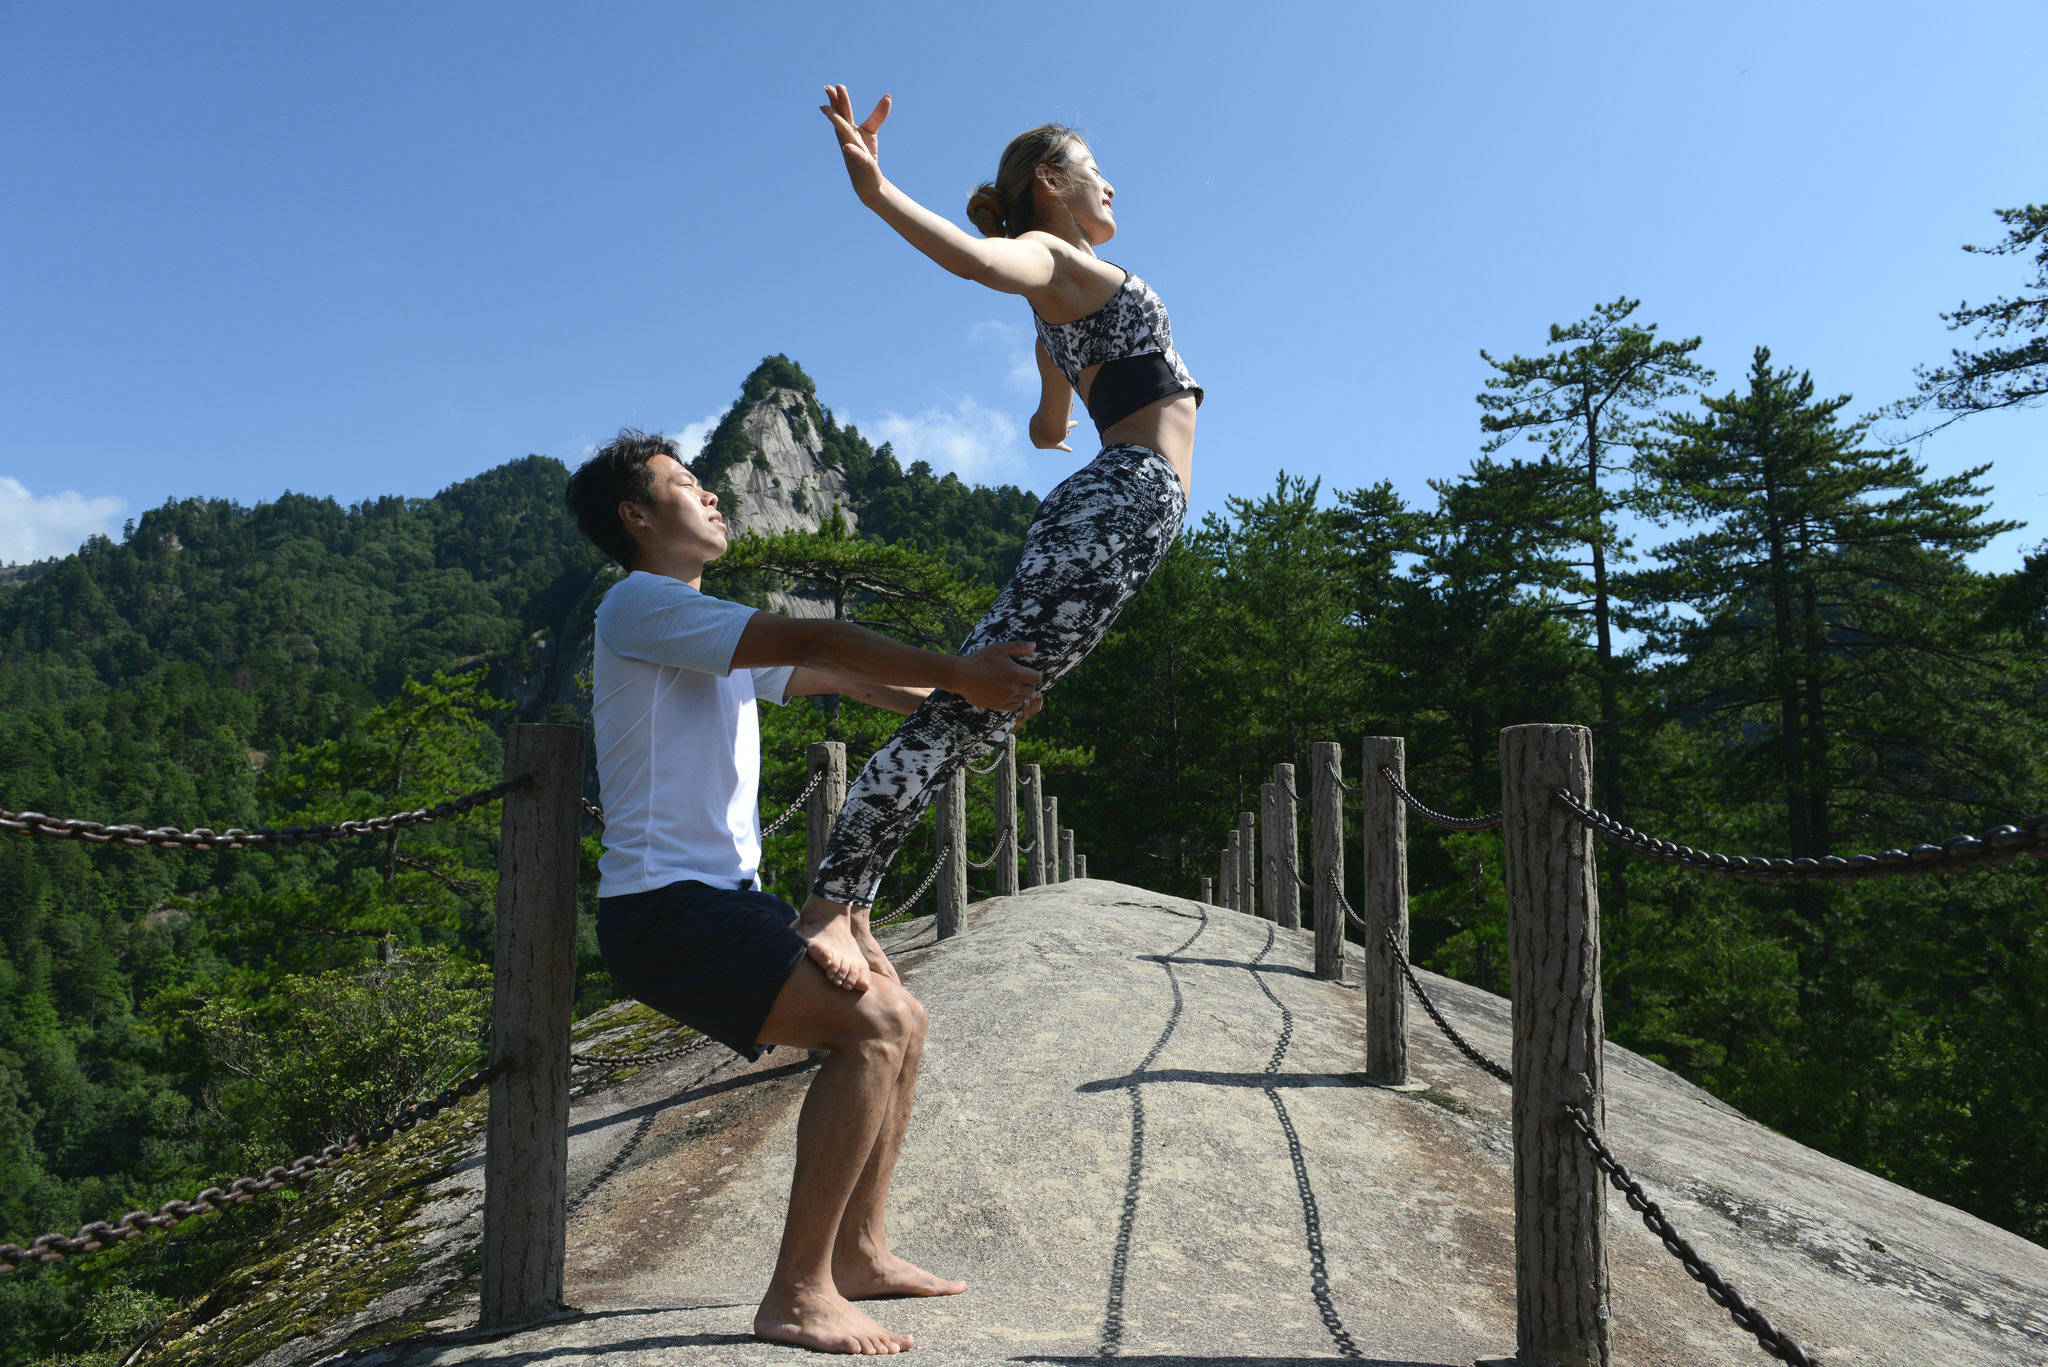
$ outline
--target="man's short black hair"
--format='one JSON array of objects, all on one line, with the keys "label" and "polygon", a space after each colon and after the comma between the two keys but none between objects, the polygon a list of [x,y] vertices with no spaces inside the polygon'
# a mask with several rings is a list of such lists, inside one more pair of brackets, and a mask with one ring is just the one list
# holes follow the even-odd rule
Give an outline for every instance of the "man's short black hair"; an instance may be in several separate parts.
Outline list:
[{"label": "man's short black hair", "polygon": [[582,532],[601,550],[630,572],[634,567],[636,545],[618,517],[620,501],[648,503],[653,501],[653,476],[647,465],[654,457],[665,454],[682,463],[684,459],[675,440],[626,427],[571,475],[565,496]]}]

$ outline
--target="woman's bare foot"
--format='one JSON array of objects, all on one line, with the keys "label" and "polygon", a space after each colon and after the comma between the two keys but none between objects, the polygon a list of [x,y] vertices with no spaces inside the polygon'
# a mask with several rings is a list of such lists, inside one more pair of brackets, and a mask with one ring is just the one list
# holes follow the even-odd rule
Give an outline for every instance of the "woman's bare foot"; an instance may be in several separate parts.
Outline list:
[{"label": "woman's bare foot", "polygon": [[941,1278],[893,1254],[885,1254],[877,1258],[862,1258],[842,1264],[835,1260],[832,1277],[841,1295],[851,1300],[893,1296],[931,1297],[961,1294],[967,1289],[966,1283]]},{"label": "woman's bare foot", "polygon": [[842,1295],[826,1292],[801,1292],[782,1294],[772,1288],[758,1310],[753,1324],[756,1338],[804,1347],[818,1351],[854,1355],[894,1355],[915,1345],[912,1336],[889,1331],[846,1300]]},{"label": "woman's bare foot", "polygon": [[865,913],[855,913],[852,922],[852,930],[855,942],[871,971],[875,974],[900,981],[900,977],[870,928]]},{"label": "woman's bare foot", "polygon": [[835,985],[856,992],[866,990],[869,971],[867,958],[854,936],[850,914],[845,906],[813,896],[806,903],[795,928],[798,935],[807,942],[809,956]]}]

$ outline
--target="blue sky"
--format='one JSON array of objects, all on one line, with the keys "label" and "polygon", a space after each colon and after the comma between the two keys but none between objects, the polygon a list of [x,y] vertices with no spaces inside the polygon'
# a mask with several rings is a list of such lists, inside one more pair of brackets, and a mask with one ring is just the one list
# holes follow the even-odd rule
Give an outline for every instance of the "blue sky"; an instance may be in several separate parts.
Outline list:
[{"label": "blue sky", "polygon": [[[955,220],[1011,134],[1048,118],[1081,126],[1118,193],[1119,236],[1103,252],[1151,280],[1173,310],[1180,349],[1208,391],[1197,448],[1195,513],[1268,490],[1280,469],[1345,489],[1388,477],[1414,502],[1477,454],[1481,351],[1535,352],[1549,327],[1626,293],[1667,337],[1700,335],[1720,393],[1738,384],[1758,343],[1866,411],[1899,396],[1954,343],[1938,313],[2022,287],[2023,262],[1962,253],[2001,235],[1992,210],[2045,198],[2039,115],[2048,9],[2034,0],[1959,4],[1473,5],[1112,3],[1037,6],[584,4],[120,5],[15,0],[0,9],[0,254],[0,562],[54,554],[174,496],[421,495],[530,451],[572,460],[623,424],[700,433],[763,354],[791,354],[844,421],[971,480],[1047,489],[1088,455],[1031,451],[1026,306],[944,275],[894,237],[850,195],[819,101],[825,81],[846,80],[862,113],[886,89],[898,99],[881,148],[891,178]],[[2048,537],[2048,411],[1978,417],[1928,439],[1918,453],[1937,474],[1991,461],[1996,514],[2030,522],[1977,559],[2000,570]]]}]

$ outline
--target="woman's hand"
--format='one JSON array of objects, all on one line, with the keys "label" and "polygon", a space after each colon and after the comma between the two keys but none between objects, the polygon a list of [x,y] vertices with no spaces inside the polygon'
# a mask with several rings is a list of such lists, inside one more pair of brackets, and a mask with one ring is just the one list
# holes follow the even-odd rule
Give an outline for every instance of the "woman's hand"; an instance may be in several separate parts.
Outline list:
[{"label": "woman's hand", "polygon": [[850,180],[857,195],[865,202],[879,190],[882,180],[879,164],[878,132],[892,108],[892,96],[885,94],[867,118],[857,125],[853,122],[851,101],[846,85],[827,86],[828,104],[819,107],[835,127]]},{"label": "woman's hand", "polygon": [[1080,422],[1067,417],[1063,431],[1059,425],[1060,419],[1055,418],[1049,423],[1042,423],[1035,414],[1029,426],[1029,433],[1034,447],[1041,449],[1054,449],[1072,452],[1072,447],[1065,439]]}]

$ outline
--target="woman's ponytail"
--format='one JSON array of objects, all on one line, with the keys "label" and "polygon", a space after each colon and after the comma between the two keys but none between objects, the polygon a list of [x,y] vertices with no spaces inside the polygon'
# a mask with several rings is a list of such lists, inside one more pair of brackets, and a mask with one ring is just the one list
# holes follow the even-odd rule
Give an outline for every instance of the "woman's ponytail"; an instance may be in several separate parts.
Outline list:
[{"label": "woman's ponytail", "polygon": [[998,187],[994,182],[983,182],[969,197],[966,209],[967,219],[986,237],[1001,237],[1006,235],[1007,211]]}]

